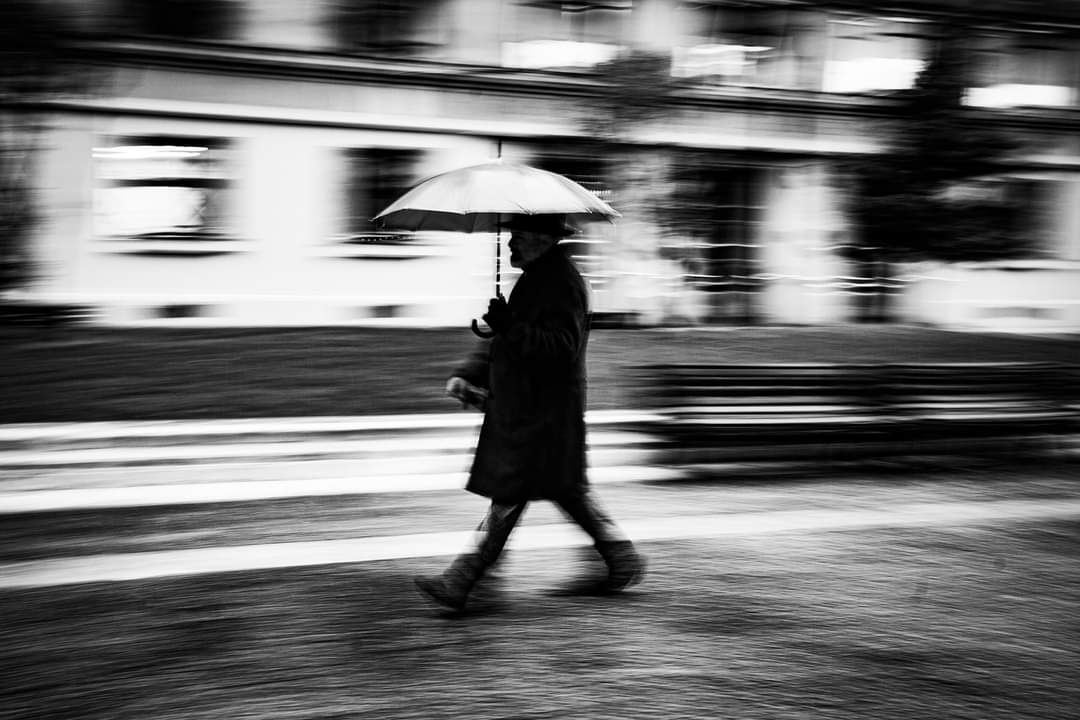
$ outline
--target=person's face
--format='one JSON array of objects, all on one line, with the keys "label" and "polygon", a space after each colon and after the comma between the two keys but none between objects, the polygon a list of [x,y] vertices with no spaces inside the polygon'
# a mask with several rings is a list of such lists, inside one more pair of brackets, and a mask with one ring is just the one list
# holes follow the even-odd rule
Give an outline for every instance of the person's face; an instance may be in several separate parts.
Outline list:
[{"label": "person's face", "polygon": [[547,234],[524,230],[513,230],[509,241],[510,257],[510,264],[516,268],[523,268],[538,258],[557,243],[557,238]]}]

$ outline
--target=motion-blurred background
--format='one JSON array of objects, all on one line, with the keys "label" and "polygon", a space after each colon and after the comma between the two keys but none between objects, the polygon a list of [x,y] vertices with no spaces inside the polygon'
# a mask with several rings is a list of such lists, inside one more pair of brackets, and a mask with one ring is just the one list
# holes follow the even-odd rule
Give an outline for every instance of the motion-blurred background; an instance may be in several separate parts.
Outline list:
[{"label": "motion-blurred background", "polygon": [[476,314],[493,287],[492,237],[387,233],[370,219],[412,184],[432,174],[500,156],[569,175],[607,200],[624,215],[617,224],[585,227],[574,247],[590,278],[598,320],[622,325],[831,324],[871,321],[915,322],[950,328],[1062,332],[1080,329],[1080,7],[1072,1],[953,0],[881,2],[622,0],[546,1],[500,0],[7,0],[0,11],[0,117],[3,127],[0,283],[8,301],[112,325],[460,325]]},{"label": "motion-blurred background", "polygon": [[[22,720],[432,718],[1073,719],[1080,704],[1078,447],[1080,310],[1080,2],[1067,0],[0,0],[0,717]],[[589,347],[589,476],[613,514],[651,561],[645,583],[619,599],[551,597],[588,551],[551,506],[535,504],[511,544],[503,614],[447,619],[413,593],[412,575],[437,571],[466,544],[487,503],[462,491],[480,420],[444,397],[445,377],[476,340],[467,328],[494,290],[494,235],[387,232],[370,219],[423,177],[498,157],[567,174],[616,208],[618,221],[584,226],[570,246],[592,286],[595,321]]]}]

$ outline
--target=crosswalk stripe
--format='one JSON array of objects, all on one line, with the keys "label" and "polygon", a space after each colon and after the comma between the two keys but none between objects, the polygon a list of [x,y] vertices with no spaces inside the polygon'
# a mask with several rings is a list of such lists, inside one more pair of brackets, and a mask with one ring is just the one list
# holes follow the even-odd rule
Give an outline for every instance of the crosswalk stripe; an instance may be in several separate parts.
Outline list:
[{"label": "crosswalk stripe", "polygon": [[[309,478],[288,480],[195,482],[167,485],[160,484],[111,487],[72,488],[0,492],[0,515],[64,510],[159,506],[251,501],[297,497],[423,492],[462,489],[466,483],[467,473],[442,472],[438,473],[414,473],[326,478]],[[611,466],[590,469],[590,481],[595,484],[670,480],[682,477],[681,473],[674,469],[651,466]]]},{"label": "crosswalk stripe", "polygon": [[[381,438],[363,438],[328,440],[282,440],[267,442],[196,443],[153,446],[131,446],[12,451],[0,451],[0,467],[10,468],[85,465],[113,465],[213,460],[217,459],[261,457],[265,458],[322,457],[333,455],[376,455],[392,457],[405,457],[430,453],[446,453],[472,451],[477,442],[476,433],[462,433]],[[589,434],[589,447],[595,449],[633,446],[647,440],[643,434],[621,431],[596,431]]]},{"label": "crosswalk stripe", "polygon": [[[432,430],[478,429],[484,416],[475,412],[454,413],[424,413],[397,415],[355,416],[313,416],[270,418],[187,420],[109,421],[74,423],[40,423],[0,424],[0,442],[35,442],[89,440],[128,441],[135,439],[171,438],[197,436],[216,436],[229,437],[264,434],[297,434],[385,432],[402,432]],[[654,422],[659,418],[655,413],[626,410],[587,411],[585,419],[590,428]]]},{"label": "crosswalk stripe", "polygon": [[[0,588],[9,589],[90,583],[136,581],[162,577],[380,561],[455,554],[469,545],[473,532],[442,532],[330,540],[145,552],[30,561],[0,565]],[[1000,501],[906,504],[879,510],[808,510],[721,514],[623,521],[623,529],[636,541],[665,541],[790,532],[840,531],[879,527],[917,527],[1007,521],[1070,518],[1080,514],[1080,499],[1045,501]],[[511,537],[510,548],[520,550],[572,547],[587,544],[586,536],[572,524],[523,526]]]}]

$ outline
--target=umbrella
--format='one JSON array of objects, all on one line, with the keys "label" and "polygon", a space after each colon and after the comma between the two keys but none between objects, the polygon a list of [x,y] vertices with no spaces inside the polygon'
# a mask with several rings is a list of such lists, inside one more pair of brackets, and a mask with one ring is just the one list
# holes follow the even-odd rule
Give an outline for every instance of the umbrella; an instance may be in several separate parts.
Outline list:
[{"label": "umbrella", "polygon": [[564,176],[525,165],[494,161],[447,172],[422,181],[376,216],[374,220],[388,228],[404,230],[436,230],[472,233],[479,232],[498,232],[507,215],[563,214],[571,221],[601,220],[620,216],[610,206],[584,187]]},{"label": "umbrella", "polygon": [[[442,231],[473,233],[501,233],[502,225],[516,215],[561,215],[569,222],[609,220],[620,215],[606,203],[584,187],[564,176],[529,166],[497,160],[450,171],[424,180],[403,195],[375,217],[375,222],[388,229]],[[501,236],[496,243],[496,293],[501,296]],[[479,334],[478,326],[474,320],[473,329]]]}]

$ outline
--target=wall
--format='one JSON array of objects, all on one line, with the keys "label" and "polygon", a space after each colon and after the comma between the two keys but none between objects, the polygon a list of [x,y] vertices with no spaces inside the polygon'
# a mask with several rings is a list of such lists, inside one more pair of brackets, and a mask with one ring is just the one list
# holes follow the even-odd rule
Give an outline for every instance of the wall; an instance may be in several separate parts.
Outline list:
[{"label": "wall", "polygon": [[[429,148],[430,173],[490,155],[490,142],[450,136],[350,131],[187,120],[82,115],[57,117],[42,161],[41,203],[51,209],[48,223],[40,228],[39,259],[43,272],[35,292],[45,298],[103,304],[103,321],[110,323],[156,322],[166,306],[194,306],[190,316],[170,320],[179,323],[268,324],[305,324],[410,321],[458,324],[475,314],[489,294],[493,270],[491,236],[432,235],[426,239],[412,259],[373,259],[362,257],[373,248],[342,245],[335,236],[341,232],[344,168],[341,147],[403,143]],[[166,255],[136,252],[137,245],[95,237],[93,147],[101,138],[162,132],[234,138],[236,241],[213,245],[229,251],[207,256]]]}]

